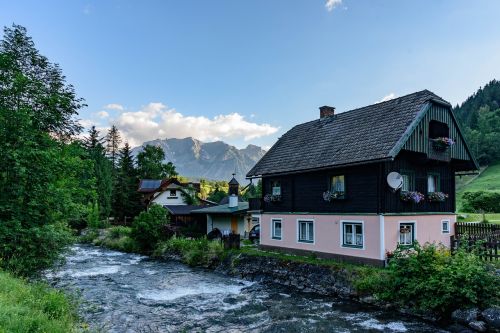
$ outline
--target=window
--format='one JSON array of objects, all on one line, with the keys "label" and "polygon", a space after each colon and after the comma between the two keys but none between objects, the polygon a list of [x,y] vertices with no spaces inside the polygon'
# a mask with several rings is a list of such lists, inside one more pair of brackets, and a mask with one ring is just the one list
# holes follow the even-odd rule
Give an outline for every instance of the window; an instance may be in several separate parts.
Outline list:
[{"label": "window", "polygon": [[431,138],[444,137],[448,137],[449,135],[449,129],[447,124],[438,121],[432,120],[429,123],[429,137]]},{"label": "window", "polygon": [[344,175],[336,175],[331,178],[331,189],[330,189],[335,198],[341,199],[345,197],[345,179]]},{"label": "window", "polygon": [[401,189],[401,191],[406,192],[415,190],[414,189],[414,175],[412,172],[408,171],[401,171],[401,174],[403,179],[403,183]]},{"label": "window", "polygon": [[252,223],[252,225],[256,225],[260,223],[260,217],[252,217],[251,221]]},{"label": "window", "polygon": [[272,222],[272,239],[279,240],[283,239],[282,238],[282,221],[278,219],[273,219]]},{"label": "window", "polygon": [[428,186],[427,191],[429,193],[436,192],[440,191],[440,175],[438,174],[428,174],[427,179]]},{"label": "window", "polygon": [[343,222],[342,226],[343,230],[343,238],[342,245],[346,247],[362,248],[364,243],[363,228],[363,224],[358,222],[359,223],[351,222]]},{"label": "window", "polygon": [[298,221],[298,229],[299,227],[298,234],[298,240],[299,242],[312,243],[314,242],[314,225],[313,221]]},{"label": "window", "polygon": [[275,196],[280,196],[281,194],[281,185],[279,181],[272,181],[271,184],[272,195]]},{"label": "window", "polygon": [[176,195],[176,190],[174,189],[172,190],[170,190],[170,196],[175,197]]},{"label": "window", "polygon": [[447,234],[450,233],[450,221],[448,220],[442,220],[441,223],[442,223],[441,226],[441,231],[443,234]]},{"label": "window", "polygon": [[400,245],[411,245],[414,243],[415,239],[415,227],[414,223],[400,223],[399,230],[399,241]]}]

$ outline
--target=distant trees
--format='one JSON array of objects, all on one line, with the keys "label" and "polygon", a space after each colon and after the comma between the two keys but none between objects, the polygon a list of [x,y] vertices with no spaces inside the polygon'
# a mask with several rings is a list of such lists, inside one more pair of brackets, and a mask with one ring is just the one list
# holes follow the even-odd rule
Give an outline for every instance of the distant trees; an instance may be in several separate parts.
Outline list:
[{"label": "distant trees", "polygon": [[138,174],[141,179],[157,179],[168,178],[173,177],[178,175],[175,169],[175,166],[170,162],[164,164],[165,154],[162,148],[150,145],[146,145],[143,151],[138,154],[137,157]]},{"label": "distant trees", "polygon": [[137,169],[135,168],[134,161],[129,144],[126,142],[123,148],[120,149],[118,156],[117,171],[114,193],[113,210],[117,219],[123,222],[126,217],[133,217],[137,215],[141,209],[140,200],[140,195],[137,191],[139,181]]},{"label": "distant trees", "polygon": [[500,161],[500,125],[500,81],[492,80],[484,88],[480,88],[475,94],[470,97],[460,106],[456,106],[453,111],[464,128],[464,134],[468,140],[469,146],[481,165],[485,165]]},{"label": "distant trees", "polygon": [[463,195],[463,211],[468,212],[491,213],[500,213],[500,192],[476,191],[478,192],[465,192]]}]

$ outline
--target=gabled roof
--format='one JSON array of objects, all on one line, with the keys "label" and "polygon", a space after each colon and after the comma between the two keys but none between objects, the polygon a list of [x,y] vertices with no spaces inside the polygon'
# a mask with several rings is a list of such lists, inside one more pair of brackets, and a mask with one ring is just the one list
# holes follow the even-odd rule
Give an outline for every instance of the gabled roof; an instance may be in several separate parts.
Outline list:
[{"label": "gabled roof", "polygon": [[403,141],[418,120],[420,115],[424,114],[431,101],[451,108],[449,103],[428,90],[424,90],[398,98],[307,122],[294,127],[282,136],[277,142],[248,173],[246,177],[286,173],[358,164],[392,159],[398,154]]},{"label": "gabled roof", "polygon": [[164,205],[163,207],[167,209],[171,215],[188,215],[194,210],[195,210],[207,207],[206,206],[200,205]]}]

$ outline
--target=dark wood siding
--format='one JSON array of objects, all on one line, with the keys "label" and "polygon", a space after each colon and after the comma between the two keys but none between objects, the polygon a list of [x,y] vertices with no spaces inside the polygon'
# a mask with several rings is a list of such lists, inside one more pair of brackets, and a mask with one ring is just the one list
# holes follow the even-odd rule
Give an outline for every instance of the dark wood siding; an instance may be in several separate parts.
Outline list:
[{"label": "dark wood siding", "polygon": [[[263,177],[263,194],[271,193],[271,182],[277,180],[281,181],[282,191],[282,198],[281,202],[264,203],[264,211],[271,212],[305,212],[326,213],[330,212],[343,213],[376,213],[378,205],[378,165],[371,165],[355,167],[297,174],[280,177]],[[345,175],[345,199],[333,200],[329,202],[323,200],[323,192],[329,190],[330,180],[333,175]]]},{"label": "dark wood siding", "polygon": [[[282,197],[280,202],[263,203],[263,211],[268,212],[296,212],[319,213],[384,213],[455,212],[455,178],[450,163],[427,159],[425,154],[412,153],[403,151],[394,161],[390,162],[369,164],[361,166],[271,177],[263,177],[263,195],[271,193],[271,181],[280,181]],[[440,175],[440,191],[450,195],[444,203],[431,203],[426,200],[418,204],[413,204],[401,201],[399,191],[393,194],[386,182],[387,174],[393,171],[400,172],[403,170],[412,171],[415,177],[415,190],[427,195],[427,173],[435,173]],[[329,189],[330,180],[333,175],[345,175],[346,198],[329,202],[323,200],[323,192]]]}]

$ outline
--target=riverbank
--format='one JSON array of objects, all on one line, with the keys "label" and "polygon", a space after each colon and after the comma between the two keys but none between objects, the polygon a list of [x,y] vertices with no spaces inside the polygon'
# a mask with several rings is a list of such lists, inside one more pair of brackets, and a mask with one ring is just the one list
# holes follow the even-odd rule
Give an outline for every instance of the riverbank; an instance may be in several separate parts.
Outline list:
[{"label": "riverbank", "polygon": [[[345,299],[371,305],[377,308],[412,315],[431,322],[454,323],[450,329],[454,331],[462,331],[471,328],[478,331],[499,326],[500,310],[492,307],[486,312],[474,309],[473,315],[465,316],[461,315],[470,311],[456,311],[452,314],[457,304],[464,304],[464,308],[479,308],[486,310],[498,294],[497,282],[498,277],[485,270],[484,264],[471,254],[464,253],[450,257],[444,251],[431,247],[418,248],[420,254],[411,260],[402,259],[390,269],[384,269],[368,266],[349,264],[333,260],[315,258],[314,254],[306,257],[277,252],[263,251],[253,247],[244,247],[240,250],[225,251],[219,242],[212,242],[205,239],[193,240],[181,238],[172,238],[159,244],[152,256],[157,258],[180,261],[194,267],[203,267],[229,276],[291,288],[301,292]],[[118,236],[119,232],[107,230],[94,240],[93,244],[116,244],[118,239],[122,239],[121,243],[127,243],[125,235]],[[400,253],[400,258],[405,258],[409,253]]]},{"label": "riverbank", "polygon": [[6,272],[0,271],[0,332],[14,332],[18,333],[37,332],[65,333],[78,331],[83,332],[86,326],[78,324],[76,305],[61,291],[52,288],[42,283],[33,283],[17,278]]}]

